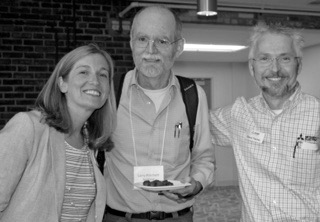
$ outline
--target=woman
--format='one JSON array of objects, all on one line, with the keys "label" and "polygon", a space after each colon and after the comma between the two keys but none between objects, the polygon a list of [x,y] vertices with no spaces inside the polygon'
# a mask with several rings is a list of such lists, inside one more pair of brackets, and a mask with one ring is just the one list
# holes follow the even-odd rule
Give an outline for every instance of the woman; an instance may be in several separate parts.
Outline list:
[{"label": "woman", "polygon": [[64,56],[58,63],[49,79],[36,100],[35,109],[29,112],[21,112],[14,116],[6,125],[0,133],[0,221],[5,222],[10,221],[29,222],[86,221],[102,221],[106,198],[106,194],[104,178],[98,168],[95,158],[96,151],[111,148],[111,143],[108,139],[115,127],[116,113],[113,83],[113,63],[111,57],[104,51],[100,49],[95,45],[90,45],[78,47]]}]

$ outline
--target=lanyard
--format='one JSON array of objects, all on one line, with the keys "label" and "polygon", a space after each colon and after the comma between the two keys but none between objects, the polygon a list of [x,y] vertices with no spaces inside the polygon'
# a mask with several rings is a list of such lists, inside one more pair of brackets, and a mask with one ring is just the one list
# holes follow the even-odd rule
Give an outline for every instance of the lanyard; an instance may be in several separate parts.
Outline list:
[{"label": "lanyard", "polygon": [[[131,129],[133,145],[135,161],[135,165],[138,166],[137,156],[136,151],[136,146],[135,142],[134,131],[132,115],[132,88],[133,88],[132,86],[130,91],[129,106],[129,111],[130,119]],[[167,108],[165,121],[165,125],[163,135],[162,148],[161,152],[160,165],[162,165],[163,156],[165,140],[165,136],[167,127],[167,123],[168,117],[169,105]]]}]

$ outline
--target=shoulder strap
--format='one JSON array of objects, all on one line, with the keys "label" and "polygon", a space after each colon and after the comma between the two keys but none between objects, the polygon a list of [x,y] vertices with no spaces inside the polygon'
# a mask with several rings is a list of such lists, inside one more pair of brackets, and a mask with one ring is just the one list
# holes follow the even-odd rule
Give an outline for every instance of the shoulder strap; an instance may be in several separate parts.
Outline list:
[{"label": "shoulder strap", "polygon": [[123,84],[126,74],[127,73],[124,73],[122,74],[117,78],[114,78],[114,82],[115,86],[114,85],[115,91],[116,101],[116,105],[118,108],[119,104],[122,91]]},{"label": "shoulder strap", "polygon": [[105,151],[98,150],[96,158],[98,165],[99,168],[102,174],[103,174],[104,170],[105,156]]},{"label": "shoulder strap", "polygon": [[186,111],[189,123],[190,137],[190,142],[189,147],[191,152],[194,144],[193,136],[194,138],[194,128],[196,120],[198,104],[198,93],[195,81],[189,78],[184,77],[180,76],[176,76],[179,80],[182,97],[185,104]]}]

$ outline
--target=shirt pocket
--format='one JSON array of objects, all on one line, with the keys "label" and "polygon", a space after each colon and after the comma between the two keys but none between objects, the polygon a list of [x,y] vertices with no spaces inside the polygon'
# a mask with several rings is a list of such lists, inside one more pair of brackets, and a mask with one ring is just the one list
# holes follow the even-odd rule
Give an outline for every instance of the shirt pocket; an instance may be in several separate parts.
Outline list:
[{"label": "shirt pocket", "polygon": [[295,153],[295,157],[293,159],[291,156],[291,167],[290,180],[291,184],[296,185],[312,185],[315,183],[316,177],[320,172],[320,153],[315,151],[316,150],[309,150],[305,149],[297,148]]},{"label": "shirt pocket", "polygon": [[173,157],[172,155],[172,160],[171,164],[174,166],[178,166],[186,163],[186,161],[188,161],[189,154],[190,136],[189,126],[187,123],[183,123],[183,128],[182,126],[180,130],[178,128],[174,134],[174,147],[172,147]]}]

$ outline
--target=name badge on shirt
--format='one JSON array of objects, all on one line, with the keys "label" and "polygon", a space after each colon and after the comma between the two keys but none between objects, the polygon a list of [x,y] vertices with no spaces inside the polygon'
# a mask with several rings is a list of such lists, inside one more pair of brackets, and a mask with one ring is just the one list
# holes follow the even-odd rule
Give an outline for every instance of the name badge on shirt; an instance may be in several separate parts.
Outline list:
[{"label": "name badge on shirt", "polygon": [[265,135],[265,133],[262,133],[258,131],[253,130],[253,131],[250,132],[247,136],[248,140],[259,143],[262,143],[264,139]]},{"label": "name badge on shirt", "polygon": [[[134,184],[137,183],[144,182],[142,181],[148,180],[152,181],[153,180],[164,180],[164,170],[162,165],[160,166],[135,166],[134,169]],[[135,185],[133,189],[138,190],[140,190],[141,189],[137,187]]]},{"label": "name badge on shirt", "polygon": [[317,137],[309,136],[305,136],[305,140],[301,142],[300,147],[301,149],[310,150],[317,150],[318,148],[317,142],[318,138]]}]

